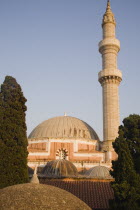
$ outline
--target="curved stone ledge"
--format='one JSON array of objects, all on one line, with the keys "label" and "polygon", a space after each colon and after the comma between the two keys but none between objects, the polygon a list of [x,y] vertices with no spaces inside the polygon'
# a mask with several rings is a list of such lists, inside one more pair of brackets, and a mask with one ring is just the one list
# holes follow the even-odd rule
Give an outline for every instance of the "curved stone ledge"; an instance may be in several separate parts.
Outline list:
[{"label": "curved stone ledge", "polygon": [[107,84],[112,83],[119,85],[122,79],[123,78],[121,78],[117,76],[107,76],[99,78],[99,81],[101,84],[102,85],[106,83],[109,83]]},{"label": "curved stone ledge", "polygon": [[99,81],[102,77],[112,76],[115,76],[121,78],[122,80],[122,72],[120,70],[116,69],[105,69],[101,71],[98,73],[98,77]]},{"label": "curved stone ledge", "polygon": [[108,45],[111,46],[116,46],[118,49],[119,52],[120,48],[120,41],[118,39],[114,38],[107,38],[103,39],[101,42],[100,40],[98,47],[99,45],[99,51],[101,52],[103,47],[108,46]]}]

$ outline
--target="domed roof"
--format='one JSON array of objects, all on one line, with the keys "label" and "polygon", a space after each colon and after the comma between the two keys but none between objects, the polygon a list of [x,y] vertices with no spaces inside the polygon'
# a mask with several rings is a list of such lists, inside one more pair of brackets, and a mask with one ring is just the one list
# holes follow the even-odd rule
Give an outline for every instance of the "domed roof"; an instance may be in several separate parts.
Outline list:
[{"label": "domed roof", "polygon": [[93,167],[93,168],[88,171],[90,172],[87,172],[87,176],[88,178],[92,178],[107,179],[112,179],[112,177],[111,176],[108,168],[104,166],[97,166]]},{"label": "domed roof", "polygon": [[56,178],[69,177],[73,177],[78,176],[78,174],[77,169],[73,163],[67,160],[63,159],[59,159],[57,160],[51,161],[47,163],[45,167],[43,169],[41,174],[44,176]]},{"label": "domed roof", "polygon": [[29,136],[29,139],[42,138],[81,138],[90,139],[99,140],[99,139],[96,133],[88,124],[81,120],[73,117],[65,116],[61,116],[59,117],[55,117],[47,120],[38,125],[31,133]]},{"label": "domed roof", "polygon": [[28,175],[31,176],[34,174],[34,170],[30,167],[28,165]]},{"label": "domed roof", "polygon": [[90,207],[89,207],[82,201],[78,198],[72,194],[66,191],[56,187],[42,184],[32,184],[28,183],[30,184],[21,184],[8,187],[1,189],[0,190],[0,209],[3,210],[7,210],[5,209],[11,210],[15,209],[42,210],[49,209],[54,210],[58,209],[65,210],[67,209],[72,210],[90,210]]}]

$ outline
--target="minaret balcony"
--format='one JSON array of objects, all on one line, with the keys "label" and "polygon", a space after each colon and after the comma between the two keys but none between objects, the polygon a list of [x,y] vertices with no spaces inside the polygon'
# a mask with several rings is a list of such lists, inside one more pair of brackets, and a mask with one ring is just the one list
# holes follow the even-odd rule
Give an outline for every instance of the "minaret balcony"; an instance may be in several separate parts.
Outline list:
[{"label": "minaret balcony", "polygon": [[114,38],[107,38],[103,39],[101,42],[100,40],[98,47],[99,45],[99,52],[101,53],[109,46],[111,49],[113,46],[114,50],[115,48],[118,53],[120,49],[120,41],[118,39]]},{"label": "minaret balcony", "polygon": [[98,77],[99,83],[102,79],[103,78],[109,77],[116,78],[120,78],[121,81],[122,79],[122,72],[120,70],[116,69],[105,69],[101,71],[98,73]]}]

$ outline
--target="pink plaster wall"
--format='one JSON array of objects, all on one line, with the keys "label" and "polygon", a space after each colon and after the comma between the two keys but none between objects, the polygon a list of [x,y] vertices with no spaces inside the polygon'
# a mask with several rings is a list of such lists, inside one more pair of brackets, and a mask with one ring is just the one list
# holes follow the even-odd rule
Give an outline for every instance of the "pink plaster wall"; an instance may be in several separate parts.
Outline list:
[{"label": "pink plaster wall", "polygon": [[[57,142],[52,142],[50,146],[50,155],[47,155],[46,147],[47,143],[35,143],[29,144],[28,149],[29,153],[28,157],[28,161],[46,161],[55,160],[56,158],[56,156],[57,150],[62,149],[62,148],[67,150],[68,152],[68,160],[73,162],[78,161],[92,161],[97,162],[101,161],[102,158],[95,155],[90,157],[88,155],[88,157],[84,155],[85,154],[90,153],[88,154],[94,153],[99,154],[100,152],[95,151],[95,146],[93,145],[84,144],[80,143],[78,146],[78,150],[77,154],[79,154],[83,153],[84,154],[82,156],[78,157],[79,156],[74,156],[74,147],[73,143]],[[46,157],[45,155],[41,156],[37,155],[30,155],[30,152],[45,152],[46,150]]]}]

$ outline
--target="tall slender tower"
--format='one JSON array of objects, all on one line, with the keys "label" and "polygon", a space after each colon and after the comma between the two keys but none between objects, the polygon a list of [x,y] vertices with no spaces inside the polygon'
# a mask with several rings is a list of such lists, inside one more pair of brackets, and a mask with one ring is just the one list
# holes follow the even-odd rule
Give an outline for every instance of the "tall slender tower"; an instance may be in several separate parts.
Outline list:
[{"label": "tall slender tower", "polygon": [[118,39],[117,40],[115,34],[116,22],[110,6],[110,1],[108,0],[107,5],[106,11],[103,17],[102,25],[103,31],[103,39],[99,44],[99,51],[102,55],[102,71],[99,72],[99,81],[102,87],[103,103],[103,150],[107,151],[107,155],[106,160],[108,160],[112,159],[111,155],[112,147],[112,143],[118,135],[118,126],[120,125],[119,112],[119,95],[118,88],[120,83],[122,79],[122,75],[121,71],[117,69],[117,55],[120,49],[120,43]]}]

